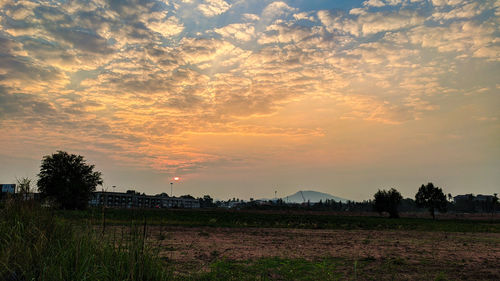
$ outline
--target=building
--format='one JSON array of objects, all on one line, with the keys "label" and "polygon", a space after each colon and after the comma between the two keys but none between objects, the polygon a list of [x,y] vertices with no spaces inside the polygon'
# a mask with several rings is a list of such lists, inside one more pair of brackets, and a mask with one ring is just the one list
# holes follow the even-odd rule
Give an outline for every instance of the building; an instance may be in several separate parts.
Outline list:
[{"label": "building", "polygon": [[5,193],[14,194],[16,190],[16,184],[0,184],[0,189],[1,193]]},{"label": "building", "polygon": [[16,185],[14,184],[0,184],[0,200],[3,200],[10,197],[14,195],[16,190]]},{"label": "building", "polygon": [[492,202],[493,201],[495,197],[492,195],[486,195],[478,194],[475,199],[477,201],[484,202],[488,202],[488,201]]},{"label": "building", "polygon": [[458,195],[453,197],[453,199],[455,204],[458,203],[462,201],[473,201],[474,197],[473,194],[467,194],[463,195]]},{"label": "building", "polygon": [[494,199],[496,195],[485,195],[479,194],[476,196],[475,196],[472,194],[467,194],[463,195],[458,195],[453,197],[454,199],[454,203],[458,203],[464,201],[483,202],[493,202]]},{"label": "building", "polygon": [[157,195],[148,195],[131,190],[130,190],[125,193],[115,192],[107,192],[103,191],[99,192],[94,192],[89,204],[91,206],[103,206],[115,208],[200,208],[199,202],[197,199],[185,197],[170,197],[164,193]]}]

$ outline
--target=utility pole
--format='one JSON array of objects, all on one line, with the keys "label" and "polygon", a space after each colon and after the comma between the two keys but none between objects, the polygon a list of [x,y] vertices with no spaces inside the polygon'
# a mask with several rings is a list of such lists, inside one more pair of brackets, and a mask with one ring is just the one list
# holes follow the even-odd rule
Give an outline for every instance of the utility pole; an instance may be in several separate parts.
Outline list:
[{"label": "utility pole", "polygon": [[177,182],[178,181],[181,179],[177,176],[175,177],[174,177],[172,182],[170,182],[171,188],[171,197],[173,197],[173,181]]}]

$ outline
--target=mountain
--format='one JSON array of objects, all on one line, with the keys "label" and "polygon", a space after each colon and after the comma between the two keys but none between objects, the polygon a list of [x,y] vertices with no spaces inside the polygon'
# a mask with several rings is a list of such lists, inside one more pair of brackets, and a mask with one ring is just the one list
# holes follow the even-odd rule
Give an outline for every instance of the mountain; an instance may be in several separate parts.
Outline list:
[{"label": "mountain", "polygon": [[321,200],[324,202],[327,199],[338,201],[340,201],[344,203],[348,201],[348,199],[346,199],[334,196],[330,194],[314,191],[308,190],[310,191],[299,191],[294,194],[287,196],[281,198],[285,201],[283,202],[296,203],[303,203],[304,201],[303,197],[301,196],[303,195],[305,199],[305,202],[310,201],[311,203],[318,202]]}]

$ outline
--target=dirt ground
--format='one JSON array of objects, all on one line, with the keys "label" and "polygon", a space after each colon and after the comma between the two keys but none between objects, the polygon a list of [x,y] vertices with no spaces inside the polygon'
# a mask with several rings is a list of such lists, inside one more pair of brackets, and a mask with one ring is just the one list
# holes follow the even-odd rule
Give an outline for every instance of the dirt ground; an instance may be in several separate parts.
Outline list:
[{"label": "dirt ground", "polygon": [[363,269],[367,275],[376,274],[383,268],[393,266],[398,276],[397,280],[415,280],[422,277],[424,272],[443,272],[453,280],[500,280],[500,233],[457,233],[406,231],[344,230],[250,228],[174,227],[150,227],[149,232],[155,246],[161,249],[161,256],[174,262],[187,270],[202,270],[215,260],[223,257],[234,260],[249,260],[266,257],[301,258],[312,260],[329,257],[345,259],[349,261],[369,261]]}]

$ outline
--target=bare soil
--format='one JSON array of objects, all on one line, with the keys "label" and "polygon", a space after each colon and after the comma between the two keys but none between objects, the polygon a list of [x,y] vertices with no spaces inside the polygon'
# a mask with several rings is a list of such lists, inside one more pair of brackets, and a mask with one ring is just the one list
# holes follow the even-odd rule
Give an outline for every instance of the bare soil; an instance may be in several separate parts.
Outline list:
[{"label": "bare soil", "polygon": [[343,271],[350,272],[354,260],[363,263],[361,279],[372,280],[392,279],[401,280],[433,280],[436,275],[442,273],[452,280],[500,280],[500,233],[458,233],[407,231],[342,230],[252,228],[177,227],[163,226],[151,226],[148,231],[154,245],[160,248],[160,255],[178,265],[178,270],[188,272],[207,270],[209,264],[222,257],[233,260],[252,260],[265,257],[300,258],[311,260],[326,258],[335,258],[346,259],[348,265]]}]

